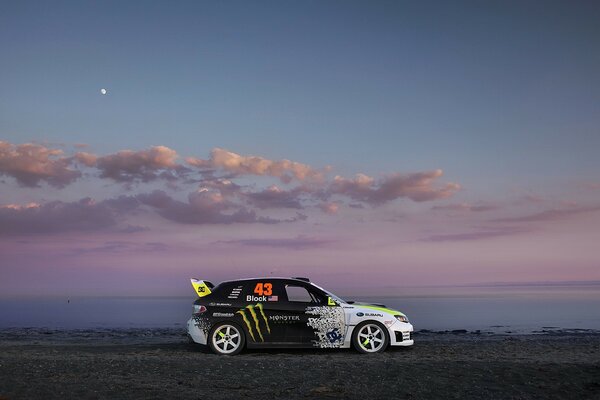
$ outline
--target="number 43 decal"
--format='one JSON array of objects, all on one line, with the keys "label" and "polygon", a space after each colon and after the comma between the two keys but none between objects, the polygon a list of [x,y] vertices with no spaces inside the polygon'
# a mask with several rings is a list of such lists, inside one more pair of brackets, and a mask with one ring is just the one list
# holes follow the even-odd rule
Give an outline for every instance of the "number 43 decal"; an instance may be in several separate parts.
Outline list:
[{"label": "number 43 decal", "polygon": [[263,295],[268,296],[272,295],[272,283],[271,283],[265,282],[267,283],[257,283],[254,289],[254,293],[258,295],[258,296],[262,296]]}]

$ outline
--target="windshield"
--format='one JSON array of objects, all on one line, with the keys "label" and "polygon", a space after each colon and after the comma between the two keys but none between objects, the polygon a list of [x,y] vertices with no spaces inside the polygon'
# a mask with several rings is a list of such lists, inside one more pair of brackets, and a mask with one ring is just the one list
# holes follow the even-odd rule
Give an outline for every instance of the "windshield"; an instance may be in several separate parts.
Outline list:
[{"label": "windshield", "polygon": [[324,292],[330,297],[336,301],[342,303],[348,303],[340,297],[325,289],[311,282],[311,286],[312,285],[317,288]]}]

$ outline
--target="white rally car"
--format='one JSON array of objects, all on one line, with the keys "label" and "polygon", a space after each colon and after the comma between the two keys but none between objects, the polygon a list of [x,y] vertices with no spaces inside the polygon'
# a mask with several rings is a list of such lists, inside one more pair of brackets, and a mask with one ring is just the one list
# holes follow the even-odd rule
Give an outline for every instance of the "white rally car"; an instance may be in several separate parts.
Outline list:
[{"label": "white rally car", "polygon": [[192,285],[199,297],[194,303],[192,316],[187,323],[188,334],[192,341],[209,347],[217,354],[237,354],[246,346],[250,348],[348,348],[352,346],[361,353],[375,353],[384,351],[388,346],[413,346],[413,327],[403,313],[378,304],[368,304],[345,301],[324,289],[312,283],[306,278],[277,278],[267,277],[222,282],[216,286],[206,281],[192,279]]}]

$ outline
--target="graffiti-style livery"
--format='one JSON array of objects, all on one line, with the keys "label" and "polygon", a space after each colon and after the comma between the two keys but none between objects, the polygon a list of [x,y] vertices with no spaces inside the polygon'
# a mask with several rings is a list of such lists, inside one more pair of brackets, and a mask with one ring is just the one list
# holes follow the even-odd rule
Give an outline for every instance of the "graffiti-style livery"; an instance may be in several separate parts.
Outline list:
[{"label": "graffiti-style livery", "polygon": [[270,347],[343,348],[353,347],[361,353],[375,353],[383,351],[389,346],[413,346],[413,327],[403,313],[388,308],[383,305],[347,302],[304,278],[274,278],[270,277],[227,281],[215,286],[207,281],[192,279],[192,285],[199,297],[194,303],[193,314],[187,324],[189,336],[194,342],[208,346],[217,354],[237,354],[246,346],[250,348]]}]

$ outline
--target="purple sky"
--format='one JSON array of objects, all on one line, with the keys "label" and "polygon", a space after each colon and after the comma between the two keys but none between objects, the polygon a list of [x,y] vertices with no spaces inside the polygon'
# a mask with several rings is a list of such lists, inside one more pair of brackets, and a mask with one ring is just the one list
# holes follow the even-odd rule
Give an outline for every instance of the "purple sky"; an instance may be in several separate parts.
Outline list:
[{"label": "purple sky", "polygon": [[511,282],[600,280],[600,131],[599,2],[499,2],[491,5],[467,2],[251,2],[52,2],[21,1],[0,4],[0,292],[4,295],[54,294],[59,295],[185,295],[190,293],[188,277],[217,281],[258,275],[305,276],[331,289],[389,291],[405,286]]}]

